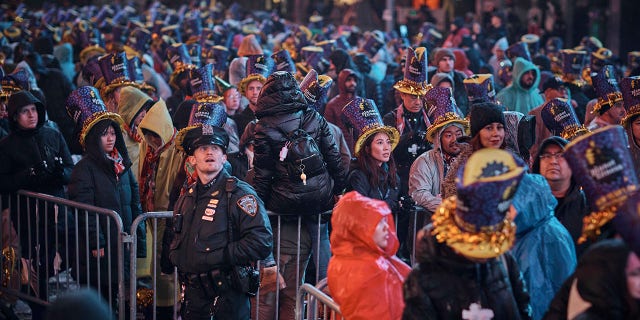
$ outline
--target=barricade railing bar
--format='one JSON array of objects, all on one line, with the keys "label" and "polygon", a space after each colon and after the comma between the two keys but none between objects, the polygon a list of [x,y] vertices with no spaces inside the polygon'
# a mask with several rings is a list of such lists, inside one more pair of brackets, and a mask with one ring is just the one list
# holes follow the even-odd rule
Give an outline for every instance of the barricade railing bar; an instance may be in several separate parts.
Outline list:
[{"label": "barricade railing bar", "polygon": [[[320,310],[319,305],[322,307],[322,319],[335,319],[341,315],[339,305],[330,297],[318,288],[306,283],[299,288],[296,300],[295,320],[316,320],[320,315],[318,310]],[[305,316],[305,308],[306,310],[306,319]]]},{"label": "barricade railing bar", "polygon": [[[28,302],[32,308],[46,307],[60,294],[67,290],[73,290],[81,286],[91,286],[102,292],[106,299],[118,314],[120,319],[125,319],[125,295],[124,254],[126,241],[120,216],[114,211],[45,194],[21,190],[13,194],[3,194],[0,201],[3,217],[3,225],[0,231],[3,253],[13,251],[13,256],[2,254],[3,282],[0,291],[5,295]],[[95,241],[94,246],[89,245]]]}]

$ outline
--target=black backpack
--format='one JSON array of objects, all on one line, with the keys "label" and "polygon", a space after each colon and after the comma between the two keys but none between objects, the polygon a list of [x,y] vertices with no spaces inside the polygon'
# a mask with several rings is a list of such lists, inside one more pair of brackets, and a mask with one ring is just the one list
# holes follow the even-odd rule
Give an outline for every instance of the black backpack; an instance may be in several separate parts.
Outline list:
[{"label": "black backpack", "polygon": [[280,150],[279,158],[280,162],[285,168],[289,178],[292,181],[299,181],[306,185],[306,180],[323,173],[326,169],[326,164],[315,140],[309,133],[302,128],[302,120],[301,118],[299,128],[287,133],[278,128],[287,139],[284,146]]}]

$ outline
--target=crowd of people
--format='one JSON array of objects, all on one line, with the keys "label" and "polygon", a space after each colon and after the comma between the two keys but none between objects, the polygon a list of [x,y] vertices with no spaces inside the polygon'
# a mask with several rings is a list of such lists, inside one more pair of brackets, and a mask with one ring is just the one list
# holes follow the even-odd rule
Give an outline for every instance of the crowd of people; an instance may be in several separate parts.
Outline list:
[{"label": "crowd of people", "polygon": [[[173,305],[180,304],[181,319],[276,319],[295,319],[296,289],[308,278],[327,279],[328,289],[346,319],[637,319],[640,315],[640,194],[640,52],[630,52],[624,64],[597,38],[585,36],[577,46],[564,46],[560,37],[536,34],[511,34],[502,24],[503,14],[496,9],[484,34],[478,22],[455,18],[446,36],[429,21],[418,26],[416,34],[362,30],[354,25],[333,25],[314,14],[307,25],[294,24],[273,13],[247,12],[237,5],[184,5],[175,10],[156,2],[143,9],[118,4],[64,8],[48,4],[38,10],[21,5],[2,8],[0,43],[0,191],[3,195],[3,248],[13,247],[29,271],[47,272],[56,252],[68,249],[39,250],[41,244],[59,243],[54,237],[68,233],[55,221],[17,223],[30,204],[14,201],[17,190],[30,190],[118,212],[126,231],[143,212],[173,211],[173,219],[161,220],[153,230],[140,223],[135,231],[139,269],[129,275],[128,258],[124,259],[126,283],[157,273],[157,318],[171,318]],[[113,268],[104,257],[115,250],[117,234],[105,220],[81,217],[77,223],[89,229],[75,235],[86,255],[76,257],[82,278],[115,308],[124,299],[117,296],[117,278],[90,270]],[[27,285],[29,294],[46,302],[47,276]],[[43,319],[47,312],[45,306],[29,300],[33,319]],[[4,241],[16,225],[18,239]],[[175,266],[182,289],[173,287]],[[415,226],[411,214],[420,215]]]}]

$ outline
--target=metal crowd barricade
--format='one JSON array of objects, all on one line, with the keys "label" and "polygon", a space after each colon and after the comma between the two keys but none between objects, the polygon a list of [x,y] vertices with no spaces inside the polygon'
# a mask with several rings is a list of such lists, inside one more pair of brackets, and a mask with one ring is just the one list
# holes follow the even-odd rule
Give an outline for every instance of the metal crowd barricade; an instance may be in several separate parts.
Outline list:
[{"label": "metal crowd barricade", "polygon": [[[313,320],[318,319],[321,315],[321,319],[336,319],[341,316],[340,309],[337,303],[320,289],[310,285],[311,284],[304,284],[299,288],[296,300],[296,320]],[[305,313],[305,307],[306,309],[306,318],[304,317]],[[319,310],[323,310],[320,313]]]},{"label": "metal crowd barricade", "polygon": [[[138,227],[141,223],[146,222],[146,228],[151,228],[152,239],[152,252],[147,252],[147,256],[151,255],[151,262],[152,296],[151,307],[153,308],[152,319],[156,319],[157,296],[158,280],[157,268],[158,262],[159,252],[157,244],[162,241],[157,241],[159,236],[161,240],[163,235],[159,234],[158,229],[158,219],[170,219],[174,216],[172,211],[164,211],[162,212],[147,212],[137,217],[133,222],[130,231],[130,235],[135,235]],[[137,268],[136,254],[138,245],[136,236],[131,236],[132,243],[130,261],[131,259],[130,270],[131,279],[130,284],[130,319],[136,319],[137,309],[137,281],[135,280]],[[173,300],[175,302],[173,310],[173,319],[177,319],[177,312],[178,294],[175,290]],[[174,267],[173,277],[174,279],[174,288],[179,288],[176,268]]]},{"label": "metal crowd barricade", "polygon": [[[3,241],[3,253],[14,249],[13,261],[9,261],[10,255],[2,255],[3,276],[19,277],[21,281],[15,288],[5,287],[11,280],[5,282],[3,278],[3,285],[0,289],[4,294],[44,306],[49,305],[58,295],[81,286],[92,286],[102,293],[113,308],[116,304],[120,320],[125,318],[125,297],[124,260],[125,243],[128,237],[124,234],[122,221],[117,212],[44,194],[21,190],[12,195],[3,195],[1,202],[3,218],[3,226],[0,231]],[[101,239],[103,243],[104,255],[99,255]],[[90,246],[91,240],[95,240],[95,246]],[[11,241],[19,247],[11,246]],[[89,230],[95,229],[95,234]],[[112,285],[117,283],[117,289]]]}]

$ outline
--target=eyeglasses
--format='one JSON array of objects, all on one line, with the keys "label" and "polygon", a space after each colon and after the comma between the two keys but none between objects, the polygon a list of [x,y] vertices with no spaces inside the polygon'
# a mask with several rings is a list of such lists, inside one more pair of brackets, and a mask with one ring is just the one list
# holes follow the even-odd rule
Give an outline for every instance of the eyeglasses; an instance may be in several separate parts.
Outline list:
[{"label": "eyeglasses", "polygon": [[544,153],[539,156],[540,159],[543,160],[549,160],[553,159],[557,160],[564,157],[563,151],[558,153]]}]

